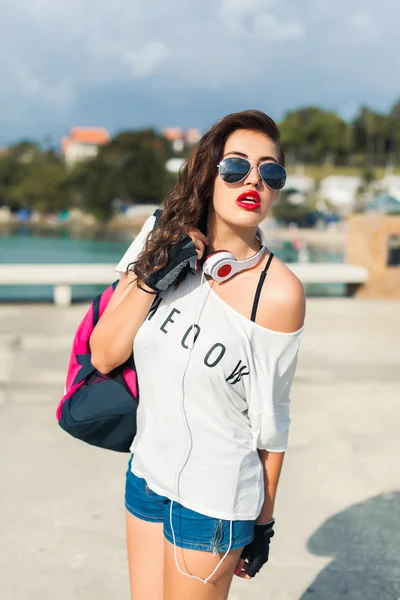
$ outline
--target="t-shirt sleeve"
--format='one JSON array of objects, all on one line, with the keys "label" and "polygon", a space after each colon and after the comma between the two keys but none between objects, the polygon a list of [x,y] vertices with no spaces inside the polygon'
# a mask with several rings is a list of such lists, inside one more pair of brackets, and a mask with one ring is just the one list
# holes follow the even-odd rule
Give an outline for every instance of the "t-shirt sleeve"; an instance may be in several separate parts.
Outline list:
[{"label": "t-shirt sleeve", "polygon": [[135,261],[141,252],[143,248],[146,241],[148,235],[152,230],[154,226],[156,218],[154,214],[147,219],[139,233],[133,241],[125,253],[116,267],[116,272],[121,273],[125,273],[128,265]]},{"label": "t-shirt sleeve", "polygon": [[290,391],[297,364],[298,353],[303,329],[293,334],[268,333],[264,343],[254,352],[254,362],[252,366],[253,375],[250,380],[250,388],[248,398],[248,414],[251,424],[253,439],[253,450],[261,449],[273,452],[282,452],[287,450],[290,421]]}]

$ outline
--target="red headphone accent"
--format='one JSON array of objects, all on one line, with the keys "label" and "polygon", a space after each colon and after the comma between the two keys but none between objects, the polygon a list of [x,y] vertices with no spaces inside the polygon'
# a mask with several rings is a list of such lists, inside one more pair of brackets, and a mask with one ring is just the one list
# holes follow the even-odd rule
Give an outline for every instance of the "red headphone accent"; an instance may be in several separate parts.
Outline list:
[{"label": "red headphone accent", "polygon": [[219,268],[217,273],[219,277],[224,278],[231,274],[232,268],[229,264],[226,264]]}]

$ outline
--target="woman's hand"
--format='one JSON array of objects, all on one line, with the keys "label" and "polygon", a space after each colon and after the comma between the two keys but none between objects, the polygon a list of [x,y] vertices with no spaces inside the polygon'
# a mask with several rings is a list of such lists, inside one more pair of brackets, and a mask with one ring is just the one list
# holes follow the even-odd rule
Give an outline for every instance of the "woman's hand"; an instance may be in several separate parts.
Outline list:
[{"label": "woman's hand", "polygon": [[196,229],[193,229],[188,232],[189,237],[191,238],[195,245],[198,258],[199,261],[203,256],[205,252],[205,248],[208,244],[208,240],[204,234],[200,230]]},{"label": "woman's hand", "polygon": [[250,579],[254,577],[268,560],[269,556],[269,548],[271,539],[274,535],[274,529],[275,519],[273,519],[267,523],[261,524],[255,524],[255,532],[253,541],[244,548],[234,573],[241,578]]},{"label": "woman's hand", "polygon": [[[191,265],[195,268],[194,262],[202,257],[204,253],[205,247],[208,243],[206,236],[196,229],[191,229],[189,233],[184,234],[182,238],[168,249],[168,261],[166,266],[150,274],[150,276],[144,280],[145,284],[154,291],[164,291],[172,284],[176,281],[182,271]],[[135,274],[135,266],[133,271]]]}]

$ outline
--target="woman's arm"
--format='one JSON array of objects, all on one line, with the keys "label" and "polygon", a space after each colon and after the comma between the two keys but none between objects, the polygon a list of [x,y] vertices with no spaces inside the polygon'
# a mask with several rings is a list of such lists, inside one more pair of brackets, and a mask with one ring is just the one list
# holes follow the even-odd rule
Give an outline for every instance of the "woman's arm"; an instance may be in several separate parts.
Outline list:
[{"label": "woman's arm", "polygon": [[270,452],[266,450],[257,450],[263,467],[264,477],[264,483],[265,497],[262,509],[257,519],[256,523],[268,523],[273,517],[276,494],[285,452]]},{"label": "woman's arm", "polygon": [[[123,273],[100,320],[94,329],[90,338],[91,358],[92,365],[100,372],[106,374],[126,361],[132,353],[134,340],[137,332],[144,321],[154,301],[155,294],[146,292],[136,286],[136,276],[132,273]],[[190,230],[189,235],[195,245],[198,258],[202,257],[205,246],[208,242],[206,237],[199,230]],[[155,291],[143,283],[141,287],[151,292]],[[177,264],[172,261],[167,267],[176,268]]]},{"label": "woman's arm", "polygon": [[[277,281],[272,293],[268,294],[265,310],[261,312],[262,325],[288,333],[295,332],[303,326],[305,317],[305,296],[303,287],[300,281],[282,265],[278,270],[280,286]],[[273,452],[259,448],[258,453],[263,466],[264,478],[265,499],[257,523],[268,523],[273,517],[274,505],[285,452]],[[283,279],[282,275],[286,275]]]},{"label": "woman's arm", "polygon": [[273,516],[276,493],[285,452],[272,452],[265,450],[257,450],[263,466],[265,490],[265,497],[263,507],[256,521],[254,540],[244,548],[235,570],[235,574],[240,578],[251,579],[268,560],[269,554],[269,547],[270,541],[273,535]]},{"label": "woman's arm", "polygon": [[[136,282],[128,279],[126,275],[119,282],[104,313],[93,331],[90,339],[91,357],[92,364],[99,372],[106,374],[126,361],[132,353],[134,340],[137,332],[144,321],[154,300],[155,295],[147,293],[136,286]],[[150,289],[143,284],[143,288]]]}]

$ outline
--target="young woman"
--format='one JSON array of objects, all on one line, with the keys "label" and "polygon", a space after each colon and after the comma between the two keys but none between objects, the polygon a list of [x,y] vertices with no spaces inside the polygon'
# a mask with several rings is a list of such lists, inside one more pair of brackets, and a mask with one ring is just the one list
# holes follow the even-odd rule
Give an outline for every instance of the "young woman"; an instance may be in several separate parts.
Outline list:
[{"label": "young woman", "polygon": [[[140,389],[137,427],[126,481],[127,540],[132,600],[158,600],[222,600],[227,598],[233,575],[251,579],[267,560],[274,526],[274,503],[288,437],[290,389],[295,369],[305,313],[304,288],[291,271],[267,249],[265,238],[259,227],[285,182],[284,158],[276,124],[261,111],[246,111],[228,115],[208,130],[181,172],[178,183],[166,198],[158,223],[151,216],[117,267],[121,280],[91,339],[92,362],[104,374],[126,361],[133,348]],[[223,249],[233,255],[217,253]]]}]

